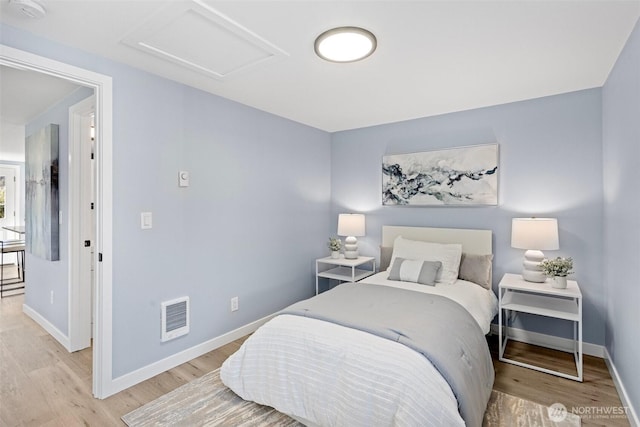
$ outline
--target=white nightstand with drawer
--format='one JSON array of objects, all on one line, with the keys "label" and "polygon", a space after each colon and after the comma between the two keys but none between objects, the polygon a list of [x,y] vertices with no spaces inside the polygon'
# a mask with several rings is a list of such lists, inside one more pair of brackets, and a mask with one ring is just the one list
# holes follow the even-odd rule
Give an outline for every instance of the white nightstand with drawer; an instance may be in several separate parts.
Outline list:
[{"label": "white nightstand with drawer", "polygon": [[[582,307],[582,294],[576,281],[568,280],[566,289],[553,288],[549,281],[542,283],[526,282],[521,275],[506,273],[499,284],[499,360],[505,362],[574,380],[582,382],[583,378]],[[573,322],[573,350],[576,366],[577,375],[572,375],[557,371],[506,358],[504,354],[509,338],[508,330],[518,313],[527,313],[565,320]]]}]

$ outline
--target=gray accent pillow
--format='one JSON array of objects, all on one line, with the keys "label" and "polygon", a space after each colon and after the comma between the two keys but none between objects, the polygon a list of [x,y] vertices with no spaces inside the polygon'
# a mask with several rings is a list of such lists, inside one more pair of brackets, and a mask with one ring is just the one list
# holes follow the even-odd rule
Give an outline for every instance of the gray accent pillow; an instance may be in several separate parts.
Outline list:
[{"label": "gray accent pillow", "polygon": [[388,276],[389,280],[401,281],[417,283],[425,285],[435,286],[435,282],[436,276],[443,264],[439,261],[409,260],[402,258],[396,257]]},{"label": "gray accent pillow", "polygon": [[393,252],[393,247],[390,247],[380,246],[380,262],[379,271],[385,271],[389,267],[391,260]]},{"label": "gray accent pillow", "polygon": [[492,275],[492,263],[493,255],[480,255],[463,253],[459,270],[458,277],[460,279],[475,283],[487,289],[491,289],[492,285],[491,281]]}]

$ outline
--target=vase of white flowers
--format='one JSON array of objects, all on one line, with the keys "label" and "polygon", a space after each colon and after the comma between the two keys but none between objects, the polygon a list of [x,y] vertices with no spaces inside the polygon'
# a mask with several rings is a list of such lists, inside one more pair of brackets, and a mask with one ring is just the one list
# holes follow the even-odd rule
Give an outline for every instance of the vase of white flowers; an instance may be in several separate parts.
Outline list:
[{"label": "vase of white flowers", "polygon": [[327,244],[329,248],[331,251],[331,258],[338,259],[340,256],[340,251],[342,244],[341,240],[338,238],[329,238],[328,244]]},{"label": "vase of white flowers", "polygon": [[544,274],[552,278],[552,287],[560,289],[563,289],[567,287],[567,275],[572,274],[573,262],[571,257],[566,258],[558,257],[551,260],[546,259],[541,262],[540,266]]}]

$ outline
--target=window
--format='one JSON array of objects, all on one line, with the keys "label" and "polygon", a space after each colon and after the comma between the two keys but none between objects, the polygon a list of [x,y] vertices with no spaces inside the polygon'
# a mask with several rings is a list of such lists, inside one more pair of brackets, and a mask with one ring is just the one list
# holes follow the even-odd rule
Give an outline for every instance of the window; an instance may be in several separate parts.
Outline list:
[{"label": "window", "polygon": [[4,219],[5,217],[6,192],[6,177],[4,176],[0,176],[0,219]]}]

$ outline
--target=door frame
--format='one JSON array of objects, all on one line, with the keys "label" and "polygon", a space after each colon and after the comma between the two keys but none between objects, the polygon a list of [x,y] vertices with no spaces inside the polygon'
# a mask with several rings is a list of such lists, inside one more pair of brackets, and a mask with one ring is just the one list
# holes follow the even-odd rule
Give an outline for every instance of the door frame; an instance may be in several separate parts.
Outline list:
[{"label": "door frame", "polygon": [[114,393],[112,373],[112,251],[112,173],[113,98],[112,78],[107,76],[4,45],[0,43],[0,64],[15,68],[30,70],[61,78],[83,86],[93,88],[96,99],[95,107],[96,133],[96,253],[101,255],[101,261],[96,264],[94,281],[96,289],[95,308],[95,332],[93,346],[92,390],[95,397],[102,399]]}]

